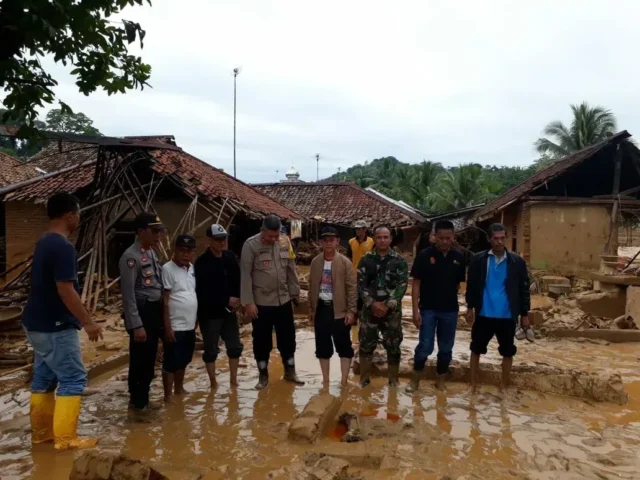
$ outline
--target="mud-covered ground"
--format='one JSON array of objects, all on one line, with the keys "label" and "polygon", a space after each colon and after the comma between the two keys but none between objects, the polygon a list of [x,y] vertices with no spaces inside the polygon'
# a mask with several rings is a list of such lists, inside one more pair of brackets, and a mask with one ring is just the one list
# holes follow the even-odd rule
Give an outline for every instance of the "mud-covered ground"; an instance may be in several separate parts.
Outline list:
[{"label": "mud-covered ground", "polygon": [[[640,352],[637,345],[541,340],[534,344],[519,343],[518,361],[538,362],[599,372],[617,371],[623,376],[631,400],[623,406],[559,397],[533,392],[513,390],[501,398],[494,387],[486,387],[474,398],[463,384],[450,384],[446,393],[436,393],[431,384],[423,381],[419,395],[409,396],[402,389],[390,390],[383,379],[375,378],[371,387],[362,390],[355,385],[357,378],[344,390],[340,389],[337,357],[333,361],[330,392],[344,399],[341,409],[363,417],[368,440],[350,444],[340,443],[333,431],[313,446],[292,444],[286,440],[289,422],[303,409],[309,398],[322,390],[320,371],[315,358],[312,331],[298,330],[298,368],[307,385],[298,388],[281,380],[282,368],[275,350],[271,361],[271,386],[260,392],[253,389],[257,373],[252,361],[250,338],[246,338],[238,388],[229,388],[225,357],[221,361],[220,387],[211,393],[199,353],[188,370],[187,393],[140,422],[127,413],[126,369],[93,381],[91,387],[96,393],[86,398],[81,418],[80,433],[99,436],[101,449],[122,453],[148,462],[173,479],[201,478],[212,479],[296,478],[296,468],[311,451],[341,456],[352,462],[348,472],[352,478],[483,478],[580,479],[637,478],[640,467]],[[54,453],[51,444],[31,448],[28,417],[20,416],[0,425],[0,478],[67,479],[75,453]],[[468,350],[468,333],[459,330],[455,358],[463,359]],[[163,406],[159,378],[154,382],[152,402]],[[405,327],[406,345],[416,344],[415,329]],[[499,361],[493,349],[486,361]]]}]

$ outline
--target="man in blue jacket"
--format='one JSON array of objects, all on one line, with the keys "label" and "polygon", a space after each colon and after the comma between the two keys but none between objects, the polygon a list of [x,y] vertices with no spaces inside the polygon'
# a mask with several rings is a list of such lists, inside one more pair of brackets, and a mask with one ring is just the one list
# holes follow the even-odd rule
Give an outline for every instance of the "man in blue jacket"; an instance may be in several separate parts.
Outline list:
[{"label": "man in blue jacket", "polygon": [[476,254],[471,261],[468,271],[466,298],[468,310],[467,315],[467,322],[473,325],[471,335],[471,349],[470,372],[472,391],[476,390],[480,356],[487,353],[487,346],[495,334],[499,345],[499,353],[503,357],[500,389],[503,391],[508,385],[513,359],[517,350],[514,339],[518,315],[524,328],[529,326],[528,314],[530,307],[529,279],[526,263],[521,257],[506,250],[506,230],[502,224],[493,224],[489,227],[488,238],[492,249]]}]

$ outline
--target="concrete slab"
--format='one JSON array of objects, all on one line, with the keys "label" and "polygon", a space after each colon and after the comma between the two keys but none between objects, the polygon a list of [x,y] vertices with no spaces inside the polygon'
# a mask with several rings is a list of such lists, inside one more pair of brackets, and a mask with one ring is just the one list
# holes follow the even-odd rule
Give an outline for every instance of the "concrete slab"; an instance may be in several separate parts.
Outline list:
[{"label": "concrete slab", "polygon": [[626,302],[626,295],[621,291],[616,292],[585,292],[576,296],[576,298],[579,308],[585,312],[595,316],[603,317],[613,319],[625,314]]},{"label": "concrete slab", "polygon": [[546,275],[541,278],[541,282],[543,291],[549,291],[549,285],[564,285],[570,289],[571,287],[571,283],[569,279],[565,277],[559,276],[550,275]]},{"label": "concrete slab", "polygon": [[598,281],[604,283],[613,284],[623,286],[640,286],[640,277],[636,276],[628,275],[608,275],[598,272],[591,272],[587,275],[591,280]]},{"label": "concrete slab", "polygon": [[312,397],[303,410],[290,425],[288,436],[290,440],[308,443],[314,443],[325,431],[330,422],[333,420],[342,402],[335,396],[328,394],[321,394]]},{"label": "concrete slab", "polygon": [[626,293],[626,305],[624,314],[631,317],[635,320],[640,321],[640,286],[628,286]]}]

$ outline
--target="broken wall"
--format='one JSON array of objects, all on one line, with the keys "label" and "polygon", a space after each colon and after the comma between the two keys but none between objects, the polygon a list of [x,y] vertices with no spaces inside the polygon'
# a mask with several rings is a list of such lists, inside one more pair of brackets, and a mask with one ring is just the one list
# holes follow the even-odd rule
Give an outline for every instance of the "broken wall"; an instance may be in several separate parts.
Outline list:
[{"label": "broken wall", "polygon": [[608,207],[604,205],[588,204],[568,204],[560,202],[545,202],[528,204],[529,216],[529,262],[531,269],[550,270],[565,274],[574,274],[599,268],[601,256],[608,238],[610,219],[610,212]]},{"label": "broken wall", "polygon": [[[46,212],[46,208],[44,204],[36,204],[28,202],[18,201],[14,202],[5,202],[5,209],[6,233],[6,268],[9,269],[29,257],[33,252],[35,244],[38,239],[47,228],[48,224],[48,218]],[[21,272],[19,268],[17,270],[8,274],[5,280],[9,281]]]}]

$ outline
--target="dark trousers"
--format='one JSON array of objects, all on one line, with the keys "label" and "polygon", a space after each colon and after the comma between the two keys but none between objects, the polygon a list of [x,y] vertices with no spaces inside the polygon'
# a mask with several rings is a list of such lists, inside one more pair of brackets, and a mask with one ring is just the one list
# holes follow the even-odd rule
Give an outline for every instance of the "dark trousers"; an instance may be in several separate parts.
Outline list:
[{"label": "dark trousers", "polygon": [[334,315],[333,303],[318,299],[318,305],[316,310],[314,326],[315,335],[316,357],[319,359],[329,359],[333,356],[334,350],[334,346],[340,358],[353,358],[354,354],[350,334],[351,330],[351,326],[345,325],[345,318],[335,319]]},{"label": "dark trousers", "polygon": [[279,306],[257,306],[258,310],[258,318],[252,321],[253,352],[257,362],[268,362],[273,346],[272,337],[272,333],[275,328],[277,344],[284,365],[292,365],[296,347],[296,343],[293,310],[291,302]]},{"label": "dark trousers", "polygon": [[503,357],[512,357],[516,355],[517,349],[515,342],[516,321],[513,319],[495,318],[478,316],[472,326],[470,350],[474,353],[479,355],[483,355],[487,353],[487,348],[490,341],[495,336],[498,342],[498,347],[499,354]]},{"label": "dark trousers", "polygon": [[150,385],[154,377],[155,371],[155,366],[158,344],[162,331],[162,301],[152,302],[146,301],[142,306],[138,306],[140,315],[147,337],[145,342],[138,343],[134,341],[134,330],[129,331],[130,339],[130,344],[129,348],[130,354],[128,382],[130,401],[136,409],[143,409],[148,405]]},{"label": "dark trousers", "polygon": [[220,352],[219,345],[220,337],[224,341],[228,358],[233,359],[240,358],[243,350],[243,345],[241,341],[240,336],[238,321],[235,313],[224,312],[217,316],[200,321],[200,329],[202,334],[204,347],[203,360],[206,363],[211,363],[216,361]]}]

